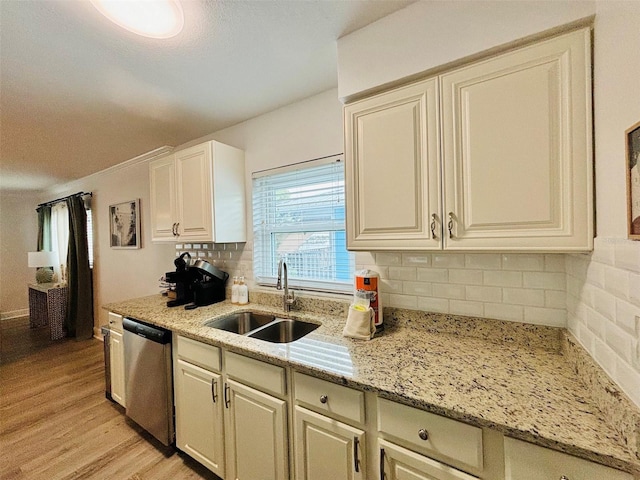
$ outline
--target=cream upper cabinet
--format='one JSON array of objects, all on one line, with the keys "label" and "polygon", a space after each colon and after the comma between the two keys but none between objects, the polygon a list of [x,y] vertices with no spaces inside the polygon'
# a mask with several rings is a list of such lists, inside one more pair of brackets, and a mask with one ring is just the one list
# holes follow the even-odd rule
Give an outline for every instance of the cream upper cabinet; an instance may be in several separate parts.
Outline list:
[{"label": "cream upper cabinet", "polygon": [[345,106],[345,122],[347,206],[347,244],[350,249],[360,250],[381,249],[441,249],[441,193],[438,121],[437,78],[427,80]]},{"label": "cream upper cabinet", "polygon": [[241,150],[214,141],[210,141],[177,152],[171,157],[150,162],[150,185],[153,241],[209,241],[223,243],[246,241],[245,184],[244,154]]},{"label": "cream upper cabinet", "polygon": [[451,249],[590,250],[593,244],[593,209],[592,188],[590,31],[583,29],[456,70],[441,77],[443,133],[444,196],[445,232],[444,246]]},{"label": "cream upper cabinet", "polygon": [[389,91],[345,106],[346,185],[347,197],[347,247],[352,250],[422,250],[587,251],[593,246],[593,217],[590,29],[582,29],[462,67],[434,78]]},{"label": "cream upper cabinet", "polygon": [[171,155],[166,157],[152,161],[149,166],[150,174],[150,197],[152,241],[174,241],[176,236],[176,220],[177,216],[176,195],[175,170],[174,156]]}]

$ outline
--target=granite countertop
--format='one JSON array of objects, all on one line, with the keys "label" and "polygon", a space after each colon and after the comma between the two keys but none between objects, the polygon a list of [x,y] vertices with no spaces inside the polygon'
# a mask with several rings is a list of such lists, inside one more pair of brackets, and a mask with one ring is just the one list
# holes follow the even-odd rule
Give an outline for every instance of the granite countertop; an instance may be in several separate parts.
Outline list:
[{"label": "granite countertop", "polygon": [[562,350],[563,341],[575,348],[575,340],[563,329],[442,315],[426,318],[424,312],[385,310],[385,330],[370,341],[353,340],[342,336],[346,315],[346,303],[316,300],[315,311],[294,311],[288,316],[321,324],[319,328],[297,341],[287,344],[275,344],[204,326],[204,321],[236,311],[249,310],[284,314],[266,295],[251,295],[260,302],[238,307],[227,301],[193,310],[166,307],[167,297],[155,295],[102,306],[106,310],[166,328],[184,336],[277,364],[290,366],[298,371],[357,388],[376,392],[383,397],[478,426],[491,428],[513,437],[558,450],[626,471],[640,477],[640,460],[638,456],[636,412],[633,407],[632,439],[606,419],[594,398],[594,392],[580,378]]}]

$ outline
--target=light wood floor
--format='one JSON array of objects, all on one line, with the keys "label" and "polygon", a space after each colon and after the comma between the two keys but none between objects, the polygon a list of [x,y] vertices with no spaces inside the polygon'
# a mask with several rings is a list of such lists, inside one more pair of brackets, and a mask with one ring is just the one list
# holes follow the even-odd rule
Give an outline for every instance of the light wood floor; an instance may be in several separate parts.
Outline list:
[{"label": "light wood floor", "polygon": [[163,446],[126,418],[123,409],[104,397],[104,373],[103,344],[99,340],[77,341],[69,339],[52,342],[47,339],[47,328],[28,329],[28,318],[0,320],[0,480],[123,479],[139,480],[146,479],[219,479],[185,454]]}]

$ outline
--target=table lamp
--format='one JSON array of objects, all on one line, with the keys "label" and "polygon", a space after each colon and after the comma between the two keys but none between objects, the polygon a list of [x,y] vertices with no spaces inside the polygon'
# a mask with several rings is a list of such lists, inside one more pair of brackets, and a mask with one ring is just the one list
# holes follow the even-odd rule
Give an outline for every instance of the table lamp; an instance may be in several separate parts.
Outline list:
[{"label": "table lamp", "polygon": [[28,267],[37,268],[36,273],[36,283],[50,283],[54,281],[54,272],[52,267],[57,263],[55,252],[45,251],[40,251],[36,252],[28,252]]}]

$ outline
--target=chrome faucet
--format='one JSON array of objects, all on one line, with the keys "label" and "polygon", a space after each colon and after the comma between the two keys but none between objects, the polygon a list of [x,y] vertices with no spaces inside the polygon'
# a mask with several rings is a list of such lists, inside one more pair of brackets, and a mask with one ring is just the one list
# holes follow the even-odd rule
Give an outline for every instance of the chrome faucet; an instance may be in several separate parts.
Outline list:
[{"label": "chrome faucet", "polygon": [[283,308],[285,312],[289,312],[291,308],[295,301],[294,291],[290,292],[288,286],[288,280],[287,267],[286,263],[281,258],[278,265],[278,273],[276,289],[279,290],[284,290],[283,301]]}]

